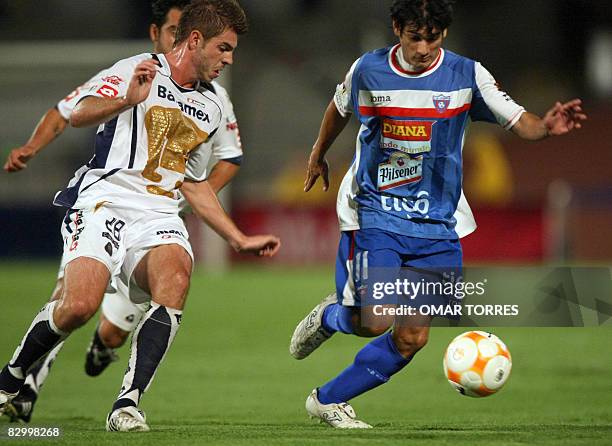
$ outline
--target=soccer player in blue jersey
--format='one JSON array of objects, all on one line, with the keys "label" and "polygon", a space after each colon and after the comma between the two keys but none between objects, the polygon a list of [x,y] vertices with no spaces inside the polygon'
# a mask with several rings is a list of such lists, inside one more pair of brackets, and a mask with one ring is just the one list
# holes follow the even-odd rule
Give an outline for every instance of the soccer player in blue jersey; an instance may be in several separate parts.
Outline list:
[{"label": "soccer player in blue jersey", "polygon": [[417,315],[394,320],[393,316],[375,316],[361,307],[369,269],[378,268],[398,269],[408,267],[430,270],[462,267],[462,255],[454,215],[462,189],[462,147],[468,120],[497,123],[524,139],[536,141],[547,137],[560,136],[580,127],[586,118],[579,99],[555,104],[542,118],[526,111],[499,88],[492,75],[479,63],[441,48],[453,16],[452,0],[395,0],[390,8],[393,30],[399,41],[395,45],[364,54],[351,67],[325,112],[318,136],[309,159],[304,190],[309,191],[321,176],[324,190],[328,190],[328,164],[324,156],[353,113],[360,122],[355,158],[343,180],[338,194],[337,209],[341,233],[336,268],[336,294],[325,299],[297,326],[289,350],[296,359],[303,359],[336,332],[377,337],[358,352],[353,363],[332,380],[313,390],[306,400],[307,413],[337,428],[371,428],[369,424],[358,420],[348,401],[386,382],[408,364],[428,340],[430,317]]}]

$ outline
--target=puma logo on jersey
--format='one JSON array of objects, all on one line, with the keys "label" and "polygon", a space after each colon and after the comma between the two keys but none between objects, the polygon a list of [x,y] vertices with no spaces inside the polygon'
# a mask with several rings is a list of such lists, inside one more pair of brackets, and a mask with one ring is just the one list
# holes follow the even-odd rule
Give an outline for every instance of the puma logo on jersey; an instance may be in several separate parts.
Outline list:
[{"label": "puma logo on jersey", "polygon": [[158,97],[165,99],[169,101],[174,102],[178,105],[182,112],[195,118],[201,121],[210,123],[209,115],[201,110],[196,108],[195,106],[185,104],[175,98],[171,91],[170,91],[164,86],[158,84]]}]

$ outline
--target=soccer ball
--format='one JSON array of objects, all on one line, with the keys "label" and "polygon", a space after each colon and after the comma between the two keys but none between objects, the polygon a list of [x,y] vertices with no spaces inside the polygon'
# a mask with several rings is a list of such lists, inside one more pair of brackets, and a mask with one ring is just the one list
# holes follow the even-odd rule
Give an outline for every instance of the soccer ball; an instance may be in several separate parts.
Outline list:
[{"label": "soccer ball", "polygon": [[512,366],[511,355],[505,344],[495,335],[481,331],[470,331],[457,336],[447,347],[443,362],[445,374],[450,384],[461,394],[472,397],[485,397],[495,393],[501,389],[509,377]]}]

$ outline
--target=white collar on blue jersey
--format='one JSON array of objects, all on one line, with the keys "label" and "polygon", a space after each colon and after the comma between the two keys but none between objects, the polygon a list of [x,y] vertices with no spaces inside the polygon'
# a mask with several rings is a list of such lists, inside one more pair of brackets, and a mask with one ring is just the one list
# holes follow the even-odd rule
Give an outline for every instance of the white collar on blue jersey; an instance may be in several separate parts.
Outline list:
[{"label": "white collar on blue jersey", "polygon": [[427,69],[420,71],[416,71],[414,67],[407,62],[404,59],[400,44],[398,44],[392,48],[389,53],[389,64],[394,72],[399,75],[404,77],[415,78],[427,76],[437,70],[442,63],[444,58],[445,52],[441,47],[438,56],[434,62]]}]

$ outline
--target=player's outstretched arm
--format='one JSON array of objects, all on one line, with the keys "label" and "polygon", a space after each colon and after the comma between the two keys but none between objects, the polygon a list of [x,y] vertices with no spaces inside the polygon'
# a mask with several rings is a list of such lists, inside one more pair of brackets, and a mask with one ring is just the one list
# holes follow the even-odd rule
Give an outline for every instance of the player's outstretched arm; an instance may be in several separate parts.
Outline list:
[{"label": "player's outstretched arm", "polygon": [[239,230],[235,224],[222,208],[213,190],[210,186],[207,181],[198,182],[186,181],[181,187],[181,191],[193,209],[204,221],[233,247],[237,252],[250,253],[261,256],[272,256],[276,254],[281,245],[280,239],[272,235],[263,235],[247,236]]},{"label": "player's outstretched arm", "polygon": [[116,116],[142,102],[148,97],[153,81],[156,75],[158,65],[152,58],[139,63],[135,68],[129,83],[125,96],[111,98],[90,96],[86,97],[78,103],[72,112],[70,118],[70,124],[74,127],[85,127],[99,125],[112,119]]},{"label": "player's outstretched arm", "polygon": [[541,118],[531,113],[524,113],[516,124],[512,127],[512,131],[520,137],[524,139],[536,141],[544,138],[548,136],[558,136],[566,134],[575,129],[581,128],[582,122],[587,119],[587,115],[583,112],[581,99],[574,99],[565,103],[558,102]]},{"label": "player's outstretched arm", "polygon": [[39,152],[64,131],[68,123],[56,108],[50,108],[43,116],[37,125],[28,141],[23,146],[13,149],[10,153],[4,165],[4,170],[8,172],[16,172],[26,168],[28,162]]},{"label": "player's outstretched arm", "polygon": [[320,175],[323,180],[323,188],[326,192],[329,188],[329,179],[328,174],[329,170],[329,166],[325,156],[327,152],[337,137],[343,130],[350,119],[350,115],[343,117],[339,112],[333,100],[332,99],[326,110],[320,128],[318,136],[309,158],[304,186],[304,191],[307,192],[313,187]]}]

